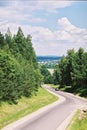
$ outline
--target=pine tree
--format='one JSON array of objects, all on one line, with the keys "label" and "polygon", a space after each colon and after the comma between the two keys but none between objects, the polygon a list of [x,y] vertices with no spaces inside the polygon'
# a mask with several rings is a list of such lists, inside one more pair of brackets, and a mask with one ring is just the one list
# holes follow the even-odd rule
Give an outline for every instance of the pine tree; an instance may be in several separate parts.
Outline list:
[{"label": "pine tree", "polygon": [[37,92],[38,88],[41,84],[41,75],[39,70],[37,61],[36,60],[36,55],[34,49],[32,45],[32,40],[30,35],[26,37],[24,35],[21,28],[19,26],[17,34],[12,37],[9,27],[5,36],[4,36],[0,32],[0,47],[2,47],[0,50],[0,82],[1,80],[0,89],[0,101],[5,101],[14,102],[14,104],[16,100],[22,96],[31,96],[32,94]]},{"label": "pine tree", "polygon": [[2,33],[0,31],[0,48],[3,48],[4,44],[4,37]]}]

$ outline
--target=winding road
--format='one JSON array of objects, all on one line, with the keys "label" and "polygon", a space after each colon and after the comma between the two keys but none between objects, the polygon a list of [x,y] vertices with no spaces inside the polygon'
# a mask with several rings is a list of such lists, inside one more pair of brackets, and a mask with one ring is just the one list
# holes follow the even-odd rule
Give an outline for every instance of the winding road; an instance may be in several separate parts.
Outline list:
[{"label": "winding road", "polygon": [[[55,91],[55,90],[46,85],[44,85],[44,88],[53,93],[63,98],[59,98],[62,99],[48,106],[41,109],[34,113],[29,116],[25,117],[25,118],[14,123],[2,129],[3,130],[60,130],[59,128],[61,125],[72,113],[73,112],[80,107],[82,107],[87,106],[87,100],[84,100],[73,95],[66,92],[59,91]],[[60,129],[63,130],[64,130],[64,128]]]}]

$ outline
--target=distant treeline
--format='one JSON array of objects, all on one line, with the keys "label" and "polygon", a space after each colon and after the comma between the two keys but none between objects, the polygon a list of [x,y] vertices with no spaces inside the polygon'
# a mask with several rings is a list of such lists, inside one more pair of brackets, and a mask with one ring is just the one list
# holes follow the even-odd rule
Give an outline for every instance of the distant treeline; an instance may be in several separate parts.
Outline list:
[{"label": "distant treeline", "polygon": [[41,84],[41,76],[40,72],[38,68],[38,65],[35,52],[32,46],[32,44],[31,39],[32,39],[30,35],[29,34],[26,38],[24,35],[21,28],[19,26],[18,30],[17,35],[16,33],[13,37],[12,35],[9,28],[8,29],[6,34],[4,36],[0,31],[0,102],[3,101],[16,102],[18,98],[19,98],[22,96],[30,96],[38,90],[38,88]]},{"label": "distant treeline", "polygon": [[62,58],[58,63],[56,66],[55,71],[53,76],[54,80],[54,84],[60,84],[60,87],[68,86],[72,86],[70,87],[68,87],[67,91],[73,92],[75,93],[79,93],[83,96],[86,96],[87,98],[87,52],[83,51],[85,50],[81,48],[76,52],[75,53],[74,49],[67,51],[67,56],[62,57]]},{"label": "distant treeline", "polygon": [[57,61],[61,59],[61,57],[59,56],[37,56],[37,61],[40,62],[48,61],[52,61],[56,60]]}]

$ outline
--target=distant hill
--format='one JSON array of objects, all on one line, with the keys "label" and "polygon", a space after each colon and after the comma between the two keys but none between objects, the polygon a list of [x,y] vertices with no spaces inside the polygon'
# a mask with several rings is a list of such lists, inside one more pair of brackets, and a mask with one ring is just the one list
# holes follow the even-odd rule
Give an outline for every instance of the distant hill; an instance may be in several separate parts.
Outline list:
[{"label": "distant hill", "polygon": [[63,57],[57,56],[37,56],[37,61],[40,62],[44,62],[53,61],[57,61],[61,59]]}]

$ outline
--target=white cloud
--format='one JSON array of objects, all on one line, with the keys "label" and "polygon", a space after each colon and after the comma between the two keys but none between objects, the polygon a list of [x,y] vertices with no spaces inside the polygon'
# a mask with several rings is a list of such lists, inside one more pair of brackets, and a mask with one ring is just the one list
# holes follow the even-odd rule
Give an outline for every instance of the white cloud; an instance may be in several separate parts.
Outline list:
[{"label": "white cloud", "polygon": [[65,17],[62,18],[58,20],[59,29],[63,30],[61,29],[63,29],[67,31],[71,31],[71,30],[75,29],[75,26],[71,24],[67,18]]},{"label": "white cloud", "polygon": [[43,18],[38,17],[40,16],[36,17],[34,16],[34,12],[38,11],[39,10],[43,10],[49,12],[54,12],[57,10],[55,9],[62,8],[63,8],[67,6],[69,6],[73,3],[70,1],[54,1],[56,0],[52,1],[42,1],[38,0],[34,1],[27,1],[19,0],[16,0],[12,1],[5,1],[4,3],[4,0],[0,6],[1,7],[0,10],[0,18],[4,20],[8,20],[9,22],[20,23],[25,22],[23,21],[32,22],[43,22],[47,21]]},{"label": "white cloud", "polygon": [[[79,28],[73,25],[70,22],[66,17],[60,19],[59,18],[57,23],[58,27],[57,30],[53,31],[48,28],[45,28],[41,26],[33,26],[28,24],[31,23],[39,23],[46,22],[46,20],[43,16],[43,18],[38,15],[35,15],[36,11],[40,11],[41,9],[42,13],[44,10],[46,14],[47,13],[51,15],[51,12],[54,13],[60,8],[63,8],[69,6],[74,2],[70,1],[56,1],[58,0],[42,1],[38,0],[34,1],[15,0],[14,1],[10,1],[9,4],[5,4],[9,2],[2,3],[3,6],[0,5],[0,32],[1,30],[4,34],[9,26],[13,34],[17,32],[18,27],[21,26],[25,35],[29,34],[33,35],[32,36],[33,45],[38,56],[39,55],[61,55],[66,54],[67,49],[74,48],[77,50],[79,47],[83,47],[87,52],[87,30],[85,29]],[[25,23],[26,21],[27,25]]]},{"label": "white cloud", "polygon": [[56,12],[56,9],[63,8],[69,6],[74,2],[70,1],[60,1],[56,0],[52,1],[54,0],[46,1],[42,0],[44,1],[38,1],[38,3],[37,7],[41,9],[44,9],[49,12]]},{"label": "white cloud", "polygon": [[[32,38],[33,45],[37,55],[61,55],[66,54],[67,50],[73,48],[76,50],[78,50],[80,46],[81,47],[85,49],[86,52],[87,50],[87,30],[85,29],[83,29],[76,27],[70,23],[68,19],[66,18],[62,18],[58,20],[58,26],[59,28],[55,31],[51,31],[50,29],[42,27],[38,26],[40,27],[27,25],[22,25],[15,23],[16,24],[10,23],[9,23],[5,26],[3,26],[3,30],[6,31],[6,28],[9,26],[11,30],[11,31],[13,34],[17,32],[18,27],[21,26],[22,29],[25,35],[30,34],[31,34]],[[1,26],[0,29],[2,29]]]},{"label": "white cloud", "polygon": [[[87,50],[87,30],[85,29],[80,28],[76,27],[70,23],[68,19],[66,18],[62,18],[58,20],[58,28],[59,26],[58,30],[54,31],[54,32],[48,29],[49,28],[37,27],[33,28],[34,32],[32,34],[34,37],[33,41],[37,54],[41,55],[43,51],[44,53],[42,54],[46,55],[44,54],[53,55],[61,55],[66,54],[67,50],[73,48],[76,50],[77,50],[81,47],[85,49],[86,52]],[[36,30],[36,34],[35,32]]]},{"label": "white cloud", "polygon": [[65,17],[58,20],[58,28],[59,26],[58,31],[55,32],[56,37],[57,35],[58,40],[65,40],[71,43],[77,42],[78,43],[82,43],[83,41],[83,43],[87,41],[87,30],[85,29],[80,28],[76,27],[70,23],[68,19]]},{"label": "white cloud", "polygon": [[[32,14],[33,12],[32,11],[36,9],[36,7],[35,2],[33,6],[31,6],[29,1],[24,3],[25,2],[21,3],[23,2],[19,0],[17,2],[16,0],[11,2],[10,3],[10,4],[6,6],[1,6],[0,11],[0,20],[1,18],[4,22],[4,20],[8,20],[10,24],[10,22],[16,23],[14,22],[19,23],[20,23],[20,24],[24,22],[34,22],[35,23],[36,22],[40,23],[41,22],[45,22],[46,21],[45,18],[36,17]],[[26,4],[27,3],[29,4]]]}]

